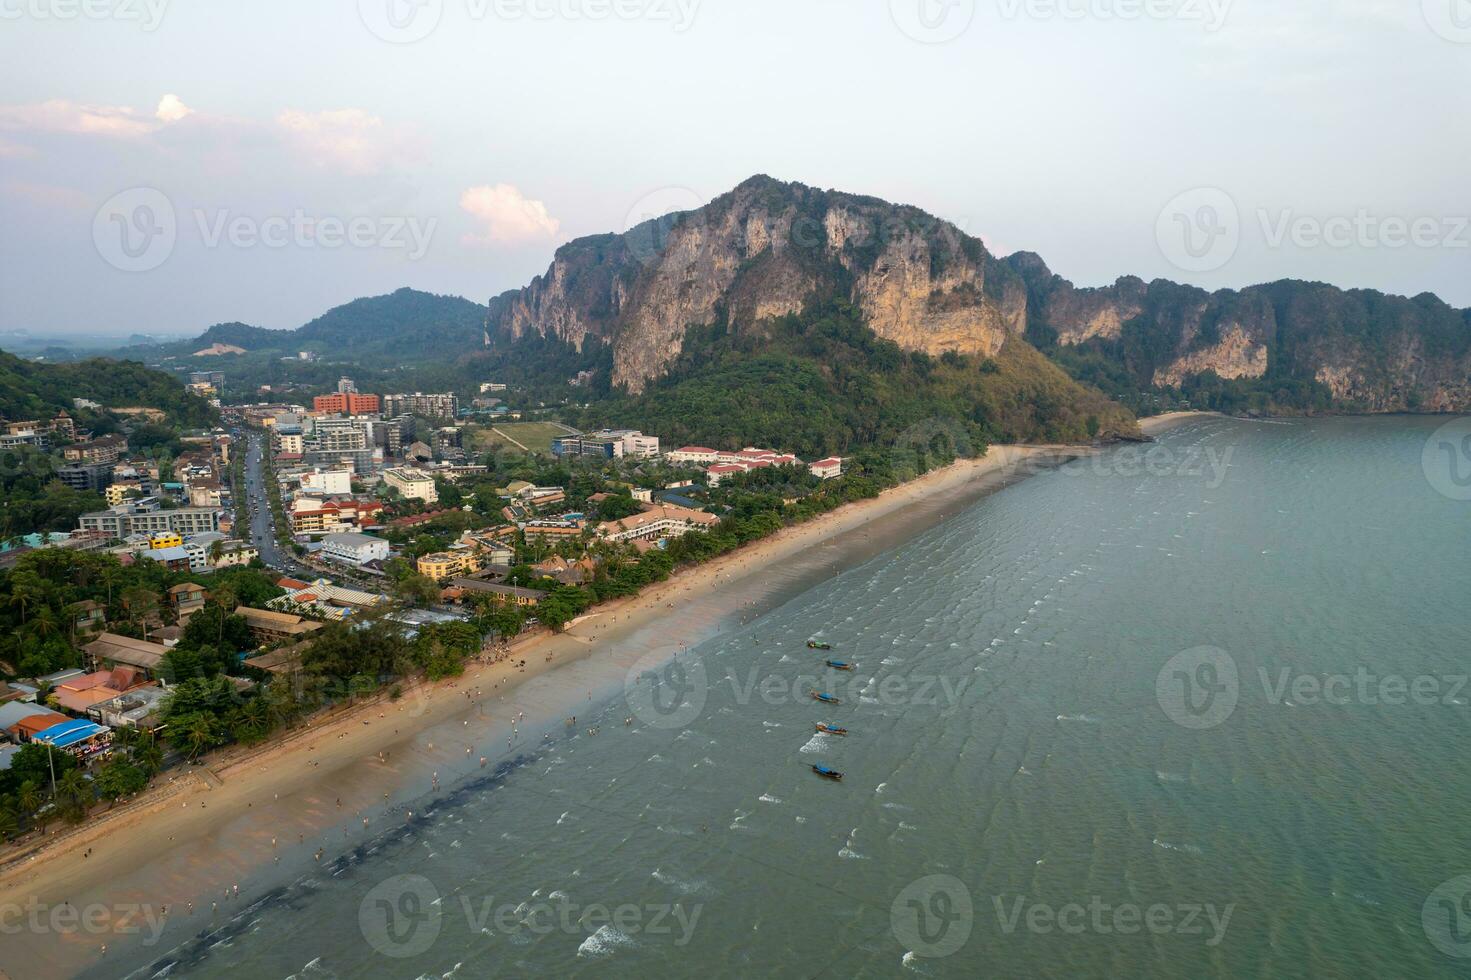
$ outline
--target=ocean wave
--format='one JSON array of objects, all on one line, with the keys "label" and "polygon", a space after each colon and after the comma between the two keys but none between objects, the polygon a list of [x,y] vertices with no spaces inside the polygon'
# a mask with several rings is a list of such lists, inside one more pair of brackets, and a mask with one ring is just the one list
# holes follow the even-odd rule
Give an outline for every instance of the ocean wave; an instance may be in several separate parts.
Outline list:
[{"label": "ocean wave", "polygon": [[1189,844],[1178,844],[1169,842],[1154,838],[1152,842],[1154,845],[1163,849],[1187,853],[1194,855],[1200,855],[1204,852],[1197,845]]},{"label": "ocean wave", "polygon": [[620,948],[636,945],[631,937],[610,925],[603,925],[579,945],[577,952],[578,957],[604,957],[612,954]]}]

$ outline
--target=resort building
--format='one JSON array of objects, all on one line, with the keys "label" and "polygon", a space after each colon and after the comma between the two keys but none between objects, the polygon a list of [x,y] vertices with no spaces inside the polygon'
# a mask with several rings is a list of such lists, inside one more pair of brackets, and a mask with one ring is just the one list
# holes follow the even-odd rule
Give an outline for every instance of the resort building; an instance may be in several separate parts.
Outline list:
[{"label": "resort building", "polygon": [[837,457],[830,457],[809,464],[809,470],[813,475],[825,480],[842,476],[842,459]]},{"label": "resort building", "polygon": [[430,504],[438,502],[437,492],[432,475],[420,469],[404,467],[385,470],[383,474],[384,483],[397,490],[405,499],[418,499]]},{"label": "resort building", "polygon": [[579,520],[531,520],[520,527],[528,540],[562,540],[580,538],[585,524]]},{"label": "resort building", "polygon": [[159,665],[168,648],[163,645],[105,632],[82,648],[94,670],[120,666],[137,668],[150,678],[156,677]]},{"label": "resort building", "polygon": [[537,590],[513,586],[502,585],[471,578],[458,578],[453,581],[450,588],[444,590],[448,599],[455,600],[457,592],[459,602],[468,594],[488,595],[498,601],[524,607],[534,607],[547,593]]},{"label": "resort building", "polygon": [[358,612],[374,608],[390,601],[387,596],[354,589],[340,587],[323,578],[309,583],[283,578],[276,583],[278,587],[285,589],[286,593],[267,602],[269,608],[281,611],[296,612],[304,611],[323,619],[338,621],[346,619]]},{"label": "resort building", "polygon": [[692,531],[707,531],[720,522],[719,518],[709,513],[666,504],[652,507],[648,510],[617,521],[606,522],[598,526],[598,535],[605,540],[615,542],[662,539],[679,537]]},{"label": "resort building", "polygon": [[242,606],[236,608],[235,614],[243,617],[254,639],[262,645],[288,640],[299,640],[322,628],[324,624],[290,613]]}]

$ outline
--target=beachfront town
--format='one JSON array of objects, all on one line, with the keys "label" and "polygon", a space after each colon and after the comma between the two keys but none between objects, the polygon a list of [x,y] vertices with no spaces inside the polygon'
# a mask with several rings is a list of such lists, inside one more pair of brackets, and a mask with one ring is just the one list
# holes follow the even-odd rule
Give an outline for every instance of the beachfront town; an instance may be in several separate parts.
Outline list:
[{"label": "beachfront town", "polygon": [[[563,631],[596,605],[630,596],[674,573],[852,500],[874,495],[893,479],[846,472],[840,457],[806,461],[777,447],[662,446],[660,436],[629,428],[582,432],[557,421],[524,421],[506,385],[487,381],[465,407],[455,393],[362,394],[349,377],[305,403],[221,404],[224,377],[197,371],[187,390],[217,411],[212,425],[186,429],[157,413],[112,412],[78,399],[75,413],[0,422],[0,449],[14,471],[36,473],[33,511],[6,504],[6,535],[1,543],[0,671],[0,835],[25,848],[185,767],[209,766],[217,753],[243,753],[354,698],[401,696],[404,685],[453,677],[469,663],[505,660],[527,634]],[[13,525],[59,500],[90,502],[69,530]]]}]

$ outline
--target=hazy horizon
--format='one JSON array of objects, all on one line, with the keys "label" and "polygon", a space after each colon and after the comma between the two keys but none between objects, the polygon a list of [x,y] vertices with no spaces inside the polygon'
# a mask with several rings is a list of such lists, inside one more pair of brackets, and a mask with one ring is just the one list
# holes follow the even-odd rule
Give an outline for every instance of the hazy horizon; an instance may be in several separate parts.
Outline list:
[{"label": "hazy horizon", "polygon": [[278,1],[206,11],[143,0],[17,0],[0,8],[8,40],[1,117],[0,330],[45,335],[195,334],[220,321],[289,330],[344,302],[405,287],[485,301],[544,272],[557,245],[713,199],[755,173],[917,206],[981,238],[995,255],[1034,250],[1059,274],[1082,286],[1105,285],[1126,274],[1222,289],[1292,277],[1406,295],[1432,292],[1457,308],[1471,305],[1471,221],[1462,172],[1471,134],[1454,124],[1471,100],[1471,33],[1448,0],[1271,3],[1266,0],[821,0],[801,6],[762,0],[362,0],[306,9]]}]

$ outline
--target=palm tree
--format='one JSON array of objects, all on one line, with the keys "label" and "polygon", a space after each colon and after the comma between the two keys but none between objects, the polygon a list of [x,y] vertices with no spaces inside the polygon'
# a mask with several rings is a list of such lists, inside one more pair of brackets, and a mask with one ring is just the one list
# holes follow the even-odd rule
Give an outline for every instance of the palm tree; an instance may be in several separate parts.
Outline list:
[{"label": "palm tree", "polygon": [[21,815],[28,821],[34,817],[44,803],[44,796],[34,780],[27,780],[21,784],[16,795],[16,801]]},{"label": "palm tree", "polygon": [[217,587],[212,598],[219,608],[217,639],[217,648],[223,648],[223,626],[226,618],[232,614],[237,603],[236,591],[229,584],[224,584]]},{"label": "palm tree", "polygon": [[49,606],[42,606],[31,619],[27,626],[28,631],[32,634],[43,639],[57,636],[61,629],[54,610]]},{"label": "palm tree", "polygon": [[182,742],[191,761],[216,742],[215,722],[213,718],[201,712],[188,717],[175,736]]},{"label": "palm tree", "polygon": [[6,798],[0,805],[0,839],[7,841],[20,829],[20,820],[16,805],[11,798]]},{"label": "palm tree", "polygon": [[95,794],[91,782],[76,768],[64,774],[57,786],[57,802],[69,819],[79,821],[85,817],[87,809]]},{"label": "palm tree", "polygon": [[162,769],[164,755],[162,749],[151,739],[149,742],[135,749],[132,755],[134,761],[150,778]]}]

